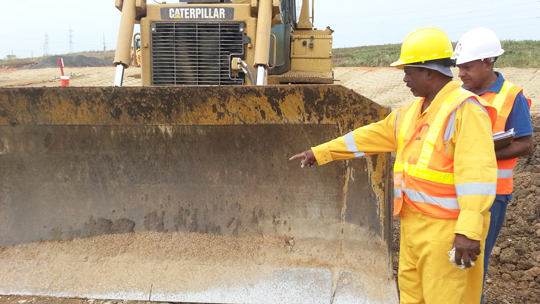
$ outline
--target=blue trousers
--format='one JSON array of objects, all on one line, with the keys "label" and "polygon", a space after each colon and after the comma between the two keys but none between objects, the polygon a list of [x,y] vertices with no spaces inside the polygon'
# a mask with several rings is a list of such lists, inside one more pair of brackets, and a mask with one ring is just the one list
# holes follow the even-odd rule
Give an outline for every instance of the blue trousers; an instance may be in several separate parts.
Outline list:
[{"label": "blue trousers", "polygon": [[[491,212],[490,220],[490,224],[487,237],[485,242],[484,265],[484,283],[485,281],[490,255],[503,225],[505,218],[508,203],[512,197],[512,194],[508,195],[497,195],[493,204],[489,211]],[[482,293],[482,302],[484,297]]]}]

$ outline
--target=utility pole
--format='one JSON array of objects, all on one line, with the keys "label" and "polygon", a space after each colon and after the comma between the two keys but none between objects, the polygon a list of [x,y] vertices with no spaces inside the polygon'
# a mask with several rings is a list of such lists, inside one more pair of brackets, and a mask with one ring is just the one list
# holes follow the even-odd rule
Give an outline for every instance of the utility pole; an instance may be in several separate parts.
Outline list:
[{"label": "utility pole", "polygon": [[69,33],[69,40],[70,48],[69,53],[73,53],[73,41],[72,37],[73,39],[72,30],[70,26]]},{"label": "utility pole", "polygon": [[46,32],[45,36],[44,51],[44,56],[47,56],[48,54],[48,35]]},{"label": "utility pole", "polygon": [[103,32],[103,51],[106,51],[105,36],[105,32]]}]

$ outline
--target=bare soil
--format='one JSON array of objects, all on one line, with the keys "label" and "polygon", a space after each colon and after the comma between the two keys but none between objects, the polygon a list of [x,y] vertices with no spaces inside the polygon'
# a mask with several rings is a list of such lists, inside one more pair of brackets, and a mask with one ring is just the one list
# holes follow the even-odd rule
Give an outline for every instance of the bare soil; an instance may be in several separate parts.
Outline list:
[{"label": "bare soil", "polygon": [[540,114],[533,114],[534,148],[532,154],[519,158],[514,173],[514,197],[510,202],[507,210],[506,219],[491,256],[486,282],[485,293],[487,299],[486,303],[494,304],[521,303],[531,304],[540,302]]},{"label": "bare soil", "polygon": [[[485,304],[540,303],[540,102],[540,69],[505,68],[500,70],[505,77],[523,88],[526,96],[533,100],[531,112],[533,121],[535,150],[529,155],[522,157],[518,161],[514,175],[515,190],[513,199],[509,205],[504,225],[492,254],[485,289]],[[334,72],[339,84],[343,85],[389,108],[394,109],[413,101],[414,97],[401,81],[403,72],[392,68],[336,68]],[[40,69],[0,69],[0,87],[60,86],[60,69],[52,67]],[[71,77],[70,86],[109,86],[113,83],[115,67],[64,68],[65,73]],[[0,295],[0,304],[114,304],[121,303],[138,304],[144,302],[41,297],[27,296]],[[132,67],[125,71],[124,86],[140,86],[140,68]],[[393,262],[397,262],[397,249],[399,249],[399,219],[394,219],[394,248],[396,252]]]},{"label": "bare soil", "polygon": [[[405,105],[416,99],[402,81],[403,75],[403,71],[395,68],[372,68],[352,67],[334,68],[334,77],[340,81],[336,83],[352,89],[358,93],[363,95],[380,104],[395,109]],[[532,113],[540,112],[540,103],[536,102],[540,99],[540,69],[532,68],[501,68],[496,70],[502,73],[504,77],[524,89],[524,94],[533,101],[531,111]],[[457,68],[452,68],[453,73],[456,77],[453,79],[459,81]]]}]

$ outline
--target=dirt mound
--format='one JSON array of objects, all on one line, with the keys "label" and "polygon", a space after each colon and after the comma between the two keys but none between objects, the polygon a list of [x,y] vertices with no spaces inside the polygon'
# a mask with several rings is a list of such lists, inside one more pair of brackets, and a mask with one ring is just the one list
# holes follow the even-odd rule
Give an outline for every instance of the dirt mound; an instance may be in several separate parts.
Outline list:
[{"label": "dirt mound", "polygon": [[534,148],[532,153],[526,156],[520,157],[514,171],[514,196],[508,207],[505,221],[492,253],[486,281],[485,294],[489,304],[524,303],[529,304],[540,303],[540,115],[532,115]]},{"label": "dirt mound", "polygon": [[94,67],[109,66],[113,64],[111,61],[103,60],[99,58],[93,57],[89,57],[82,55],[78,55],[74,56],[52,56],[48,58],[33,66],[29,67],[29,69],[35,69],[51,67],[59,67],[58,57],[63,59],[64,67]]}]

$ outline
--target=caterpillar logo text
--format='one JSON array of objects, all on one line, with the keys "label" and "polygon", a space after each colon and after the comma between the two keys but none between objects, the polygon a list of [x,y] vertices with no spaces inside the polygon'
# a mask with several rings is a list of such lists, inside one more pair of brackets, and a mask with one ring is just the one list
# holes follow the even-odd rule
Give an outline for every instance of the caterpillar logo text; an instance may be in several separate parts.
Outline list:
[{"label": "caterpillar logo text", "polygon": [[234,16],[234,8],[226,7],[176,7],[174,8],[161,8],[161,14],[162,20],[175,20],[179,19],[190,20],[233,20]]}]

